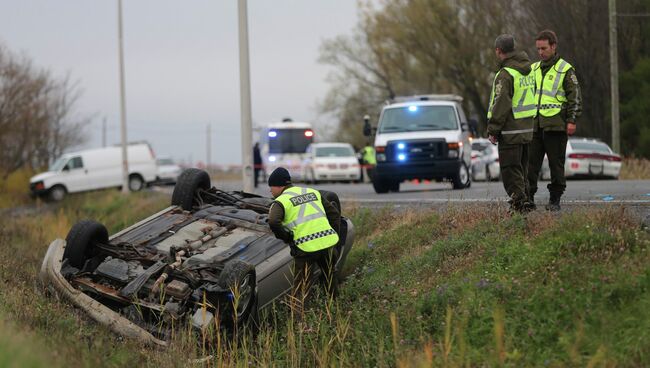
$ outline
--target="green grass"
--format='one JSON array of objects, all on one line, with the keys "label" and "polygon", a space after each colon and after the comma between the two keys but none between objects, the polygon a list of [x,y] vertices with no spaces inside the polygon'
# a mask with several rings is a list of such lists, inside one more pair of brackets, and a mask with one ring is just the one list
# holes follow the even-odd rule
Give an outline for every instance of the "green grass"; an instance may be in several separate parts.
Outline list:
[{"label": "green grass", "polygon": [[395,211],[391,209],[370,210],[343,204],[355,224],[356,240],[346,266],[339,300],[329,307],[321,295],[315,295],[303,324],[292,319],[286,305],[279,303],[264,317],[264,326],[256,339],[249,336],[233,340],[209,332],[207,346],[198,346],[185,328],[180,326],[173,346],[164,351],[119,338],[65,302],[47,295],[37,281],[37,271],[49,241],[65,235],[74,221],[90,217],[106,224],[112,233],[167,206],[169,198],[156,193],[137,193],[126,197],[113,190],[71,197],[53,211],[45,211],[40,215],[3,219],[0,238],[0,366],[44,366],[43,363],[84,367],[150,366],[155,367],[179,367],[191,364],[190,360],[213,355],[202,365],[230,367],[251,366],[303,367],[308,366],[382,367],[441,366],[645,366],[650,365],[650,234],[621,207],[577,210],[555,217],[539,210],[527,218],[507,216],[504,208],[475,206],[453,207],[421,212]]}]

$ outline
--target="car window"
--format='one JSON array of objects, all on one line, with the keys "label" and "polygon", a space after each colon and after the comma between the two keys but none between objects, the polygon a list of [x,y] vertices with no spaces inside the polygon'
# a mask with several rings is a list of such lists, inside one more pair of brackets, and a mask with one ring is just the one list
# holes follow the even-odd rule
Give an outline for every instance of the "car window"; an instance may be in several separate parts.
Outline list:
[{"label": "car window", "polygon": [[407,131],[438,130],[453,130],[458,129],[457,115],[453,106],[424,106],[413,105],[409,106],[385,109],[381,117],[379,133]]},{"label": "car window", "polygon": [[79,156],[77,156],[70,159],[65,166],[66,167],[71,170],[74,169],[78,169],[83,168],[83,162],[81,157]]},{"label": "car window", "polygon": [[597,152],[610,154],[610,149],[606,144],[597,142],[589,142],[571,141],[570,143],[572,148],[575,150]]},{"label": "car window", "polygon": [[354,151],[349,147],[318,147],[316,150],[316,157],[348,157],[355,156]]},{"label": "car window", "polygon": [[474,142],[476,143],[472,143],[472,150],[482,152],[488,148],[489,146],[488,144],[482,143],[478,143]]}]

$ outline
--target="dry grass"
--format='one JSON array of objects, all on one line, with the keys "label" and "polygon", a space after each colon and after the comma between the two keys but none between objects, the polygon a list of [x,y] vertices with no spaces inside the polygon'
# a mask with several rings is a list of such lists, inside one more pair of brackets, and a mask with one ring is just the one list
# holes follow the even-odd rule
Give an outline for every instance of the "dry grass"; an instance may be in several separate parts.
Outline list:
[{"label": "dry grass", "polygon": [[643,158],[637,158],[632,157],[628,158],[624,158],[619,178],[625,180],[636,180],[643,179],[645,180],[650,179],[650,160]]}]

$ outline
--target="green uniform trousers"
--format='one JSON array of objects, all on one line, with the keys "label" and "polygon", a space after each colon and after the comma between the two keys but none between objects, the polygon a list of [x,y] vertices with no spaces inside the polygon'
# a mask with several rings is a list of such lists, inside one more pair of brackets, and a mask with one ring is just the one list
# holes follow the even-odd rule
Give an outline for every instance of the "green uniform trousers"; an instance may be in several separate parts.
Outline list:
[{"label": "green uniform trousers", "polygon": [[529,156],[528,177],[529,197],[534,196],[538,189],[537,185],[545,153],[547,155],[551,176],[551,181],[547,186],[550,193],[557,196],[561,196],[565,190],[566,186],[566,182],[564,170],[567,141],[568,137],[566,131],[545,131],[539,130],[534,133],[532,142],[529,145]]},{"label": "green uniform trousers", "polygon": [[511,200],[511,207],[515,210],[521,210],[524,203],[528,201],[527,175],[528,165],[528,144],[500,144],[498,146],[499,160],[501,175],[504,187]]}]

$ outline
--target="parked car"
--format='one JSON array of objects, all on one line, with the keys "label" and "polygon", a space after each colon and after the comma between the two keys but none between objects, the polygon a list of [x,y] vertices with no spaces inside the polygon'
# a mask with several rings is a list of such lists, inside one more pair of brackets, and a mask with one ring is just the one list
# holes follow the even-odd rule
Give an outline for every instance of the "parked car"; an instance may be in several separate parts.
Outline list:
[{"label": "parked car", "polygon": [[[69,193],[116,187],[120,187],[123,182],[122,150],[120,146],[85,150],[68,153],[63,155],[52,164],[48,171],[34,176],[30,180],[30,193],[32,197],[40,197],[54,201],[60,201]],[[157,168],[154,153],[148,143],[135,143],[127,145],[128,164],[129,169],[128,186],[131,191],[138,191],[156,179]]]},{"label": "parked car", "polygon": [[303,163],[303,177],[306,183],[316,183],[320,181],[356,181],[360,180],[361,171],[356,154],[352,146],[347,143],[311,143],[306,150],[306,158]]},{"label": "parked car", "polygon": [[[585,138],[570,138],[567,142],[565,168],[565,177],[570,178],[605,178],[618,179],[620,173],[622,162],[621,156],[613,152],[607,144],[597,139]],[[543,162],[541,176],[542,180],[550,180],[550,171],[547,157],[545,157]]]},{"label": "parked car", "polygon": [[[52,290],[86,312],[94,319],[120,335],[137,339],[148,344],[167,346],[174,330],[179,331],[179,323],[190,323],[199,332],[218,322],[225,328],[255,324],[260,310],[288,292],[292,285],[291,265],[293,261],[288,244],[276,238],[268,226],[268,212],[273,199],[241,191],[227,192],[211,186],[209,175],[200,169],[187,169],[180,176],[172,194],[171,206],[109,237],[106,227],[94,221],[85,220],[74,225],[65,239],[56,239],[49,246],[40,271],[40,280]],[[335,274],[342,268],[355,238],[352,221],[342,216]],[[341,209],[337,194],[321,190],[322,197]]]},{"label": "parked car", "polygon": [[175,184],[178,178],[182,171],[182,168],[174,162],[172,158],[168,157],[160,157],[156,160],[157,166],[156,184]]},{"label": "parked car", "polygon": [[500,172],[498,148],[486,139],[474,139],[472,142],[472,179],[476,181],[484,181],[499,180],[500,176]]}]

